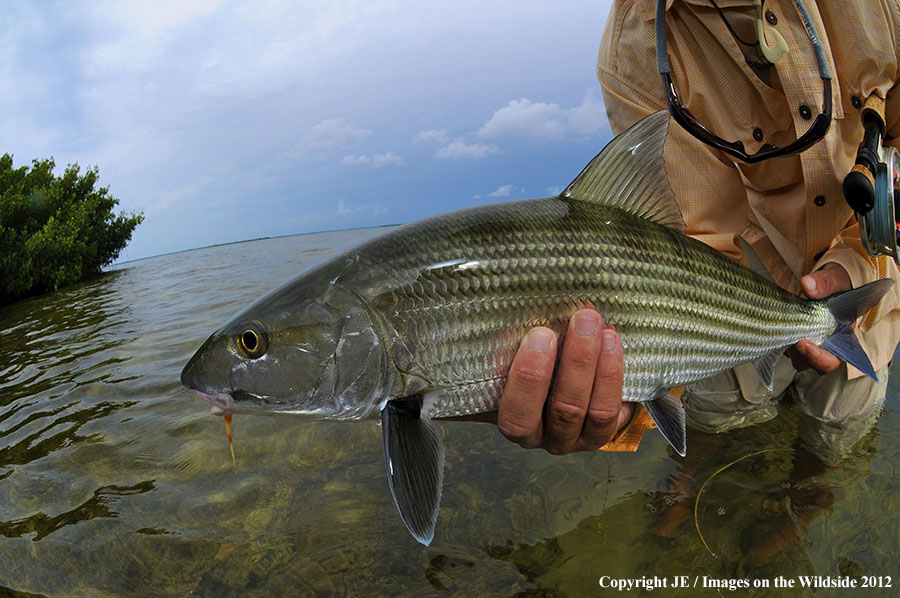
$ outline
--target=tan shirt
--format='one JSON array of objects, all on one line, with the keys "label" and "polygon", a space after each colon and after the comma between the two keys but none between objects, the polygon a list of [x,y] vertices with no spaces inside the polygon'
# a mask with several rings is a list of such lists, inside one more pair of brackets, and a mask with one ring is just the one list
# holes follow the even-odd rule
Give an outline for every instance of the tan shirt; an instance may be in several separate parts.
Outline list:
[{"label": "tan shirt", "polygon": [[[667,170],[690,235],[739,260],[744,260],[739,237],[749,242],[776,281],[785,288],[798,293],[800,277],[832,261],[847,269],[854,287],[888,276],[900,282],[900,272],[891,258],[870,259],[862,248],[855,217],[843,198],[841,184],[853,165],[863,129],[853,97],[865,100],[871,93],[886,99],[887,138],[900,145],[900,6],[898,0],[835,2],[804,1],[819,34],[832,71],[833,121],[825,139],[799,155],[771,159],[749,166],[697,141],[672,120],[665,150]],[[710,130],[727,141],[741,140],[750,154],[766,142],[782,147],[804,133],[821,110],[823,85],[810,41],[793,0],[767,0],[764,7],[778,18],[774,28],[782,34],[790,50],[769,70],[767,83],[746,64],[744,54],[753,50],[737,42],[709,0],[667,0],[668,56],[678,97]],[[666,107],[665,93],[656,67],[654,21],[656,0],[615,0],[602,39],[597,68],[612,129],[617,134],[642,117]],[[896,284],[880,304],[859,323],[861,342],[876,370],[889,363],[900,336],[900,284]],[[726,17],[744,41],[756,41],[756,10],[751,0],[717,0]],[[813,118],[801,116],[801,105],[809,108]],[[756,127],[762,130],[763,141],[753,139]],[[862,374],[850,366],[850,378]]]}]

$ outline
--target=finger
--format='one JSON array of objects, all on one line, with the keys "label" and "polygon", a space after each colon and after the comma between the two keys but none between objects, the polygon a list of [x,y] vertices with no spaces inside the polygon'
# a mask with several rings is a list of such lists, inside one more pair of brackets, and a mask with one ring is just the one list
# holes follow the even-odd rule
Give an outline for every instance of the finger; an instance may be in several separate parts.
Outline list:
[{"label": "finger", "polygon": [[621,340],[614,330],[603,330],[601,336],[601,352],[595,371],[595,377],[590,402],[578,444],[578,450],[594,450],[605,444],[615,436],[621,425],[625,423],[632,413],[632,403],[623,408],[622,395],[624,370]]},{"label": "finger", "polygon": [[576,442],[581,434],[591,397],[597,363],[602,343],[602,320],[597,312],[587,309],[577,311],[570,320],[557,371],[556,379],[547,411],[543,442],[543,447],[553,454],[565,454],[574,450]]},{"label": "finger", "polygon": [[620,410],[616,418],[616,422],[611,435],[607,438],[601,437],[586,440],[583,434],[576,443],[574,451],[594,451],[600,449],[614,439],[619,431],[625,427],[632,419],[636,408],[636,404],[632,402],[622,402]]},{"label": "finger", "polygon": [[797,352],[807,365],[815,370],[820,374],[827,374],[837,369],[842,363],[840,359],[827,351],[819,347],[809,340],[804,340],[797,343],[795,346]]},{"label": "finger", "polygon": [[843,267],[835,263],[829,263],[823,268],[817,271],[811,273],[801,278],[801,287],[805,296],[811,299],[820,299],[828,297],[833,294],[842,291],[849,290],[852,286],[849,275]]},{"label": "finger", "polygon": [[791,346],[785,350],[784,355],[789,357],[795,370],[802,371],[809,369],[809,365],[806,361],[805,357],[802,356],[795,346]]},{"label": "finger", "polygon": [[537,327],[529,331],[524,338],[510,368],[498,410],[497,423],[499,431],[507,438],[525,447],[537,447],[543,432],[542,420],[543,412],[553,374],[558,340],[552,330],[542,327]]}]

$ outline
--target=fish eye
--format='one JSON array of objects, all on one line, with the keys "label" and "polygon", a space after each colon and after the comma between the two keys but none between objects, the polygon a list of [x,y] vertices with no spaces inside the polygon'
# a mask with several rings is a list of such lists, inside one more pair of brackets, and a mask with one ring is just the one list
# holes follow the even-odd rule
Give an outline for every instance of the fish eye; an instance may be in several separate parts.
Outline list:
[{"label": "fish eye", "polygon": [[240,332],[236,336],[236,344],[241,353],[248,358],[255,359],[264,355],[267,350],[267,336],[265,331],[259,323],[255,322],[249,322],[242,327]]}]

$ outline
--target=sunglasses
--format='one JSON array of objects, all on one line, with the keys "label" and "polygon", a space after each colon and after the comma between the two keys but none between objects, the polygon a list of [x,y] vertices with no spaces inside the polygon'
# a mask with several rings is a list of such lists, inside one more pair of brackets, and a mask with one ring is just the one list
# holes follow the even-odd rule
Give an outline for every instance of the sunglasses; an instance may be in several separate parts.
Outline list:
[{"label": "sunglasses", "polygon": [[680,103],[672,79],[667,55],[665,13],[666,0],[658,0],[656,17],[657,61],[667,99],[668,108],[675,121],[694,137],[707,144],[747,163],[755,163],[771,158],[795,154],[804,151],[822,139],[829,129],[832,116],[832,89],[831,78],[818,35],[801,0],[795,0],[811,40],[823,83],[822,109],[806,132],[788,145],[780,147],[765,142],[754,154],[747,154],[742,141],[727,141],[714,134],[693,115],[689,109]]},{"label": "sunglasses", "polygon": [[766,142],[754,154],[748,154],[745,150],[743,142],[739,140],[730,142],[714,134],[693,115],[690,110],[679,102],[670,73],[661,73],[663,84],[666,92],[668,108],[673,118],[690,134],[701,141],[747,163],[755,163],[771,158],[796,154],[804,151],[822,139],[829,129],[832,117],[832,88],[830,79],[824,79],[822,110],[816,117],[809,129],[801,136],[786,146],[778,147]]}]

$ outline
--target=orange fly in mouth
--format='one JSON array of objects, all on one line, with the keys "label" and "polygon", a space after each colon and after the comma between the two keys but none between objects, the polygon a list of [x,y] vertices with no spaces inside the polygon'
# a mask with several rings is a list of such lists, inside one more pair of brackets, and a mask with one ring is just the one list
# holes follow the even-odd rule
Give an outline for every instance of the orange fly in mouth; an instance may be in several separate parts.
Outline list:
[{"label": "orange fly in mouth", "polygon": [[225,422],[226,428],[226,432],[227,436],[234,467],[236,467],[236,462],[235,455],[233,447],[232,432],[231,426],[232,422],[232,414],[226,413],[223,417]]}]

